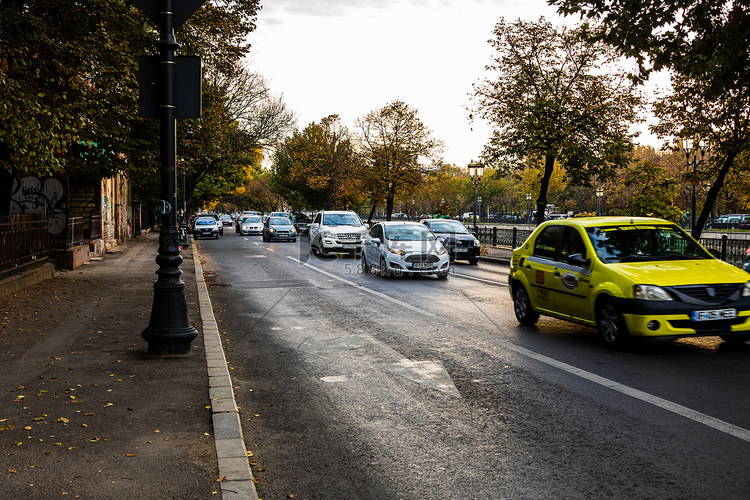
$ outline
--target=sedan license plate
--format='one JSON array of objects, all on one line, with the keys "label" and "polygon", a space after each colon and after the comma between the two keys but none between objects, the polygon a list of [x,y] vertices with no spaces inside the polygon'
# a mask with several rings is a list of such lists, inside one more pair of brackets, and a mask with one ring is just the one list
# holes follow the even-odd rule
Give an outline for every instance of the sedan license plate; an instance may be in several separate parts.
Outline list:
[{"label": "sedan license plate", "polygon": [[413,263],[412,268],[417,269],[428,269],[433,267],[431,263]]},{"label": "sedan license plate", "polygon": [[350,244],[343,244],[342,247],[342,249],[346,250],[349,249],[356,249],[357,247],[356,245]]},{"label": "sedan license plate", "polygon": [[731,308],[729,309],[705,310],[706,311],[692,311],[692,321],[705,321],[727,319],[735,318],[737,315],[736,309]]},{"label": "sedan license plate", "polygon": [[461,248],[457,247],[453,250],[458,253],[464,252],[468,252],[469,251],[468,248]]}]

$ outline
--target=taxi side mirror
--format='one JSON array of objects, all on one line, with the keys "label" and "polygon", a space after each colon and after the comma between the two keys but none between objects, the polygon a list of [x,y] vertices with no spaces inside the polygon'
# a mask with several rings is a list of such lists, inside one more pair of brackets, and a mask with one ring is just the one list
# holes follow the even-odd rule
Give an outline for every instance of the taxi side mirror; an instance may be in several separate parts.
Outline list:
[{"label": "taxi side mirror", "polygon": [[568,264],[580,267],[587,267],[591,264],[591,260],[584,257],[583,254],[577,253],[569,256],[568,260]]}]

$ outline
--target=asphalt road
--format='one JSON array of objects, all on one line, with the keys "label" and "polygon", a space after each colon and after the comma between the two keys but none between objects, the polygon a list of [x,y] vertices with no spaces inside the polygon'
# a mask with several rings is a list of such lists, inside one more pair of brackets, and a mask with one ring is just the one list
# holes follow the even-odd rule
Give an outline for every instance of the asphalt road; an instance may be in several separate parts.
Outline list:
[{"label": "asphalt road", "polygon": [[293,243],[263,243],[259,236],[242,237],[228,230],[220,240],[200,240],[198,246],[229,362],[246,442],[253,452],[260,499],[334,499],[559,499],[638,498],[745,499],[750,497],[750,480],[745,469],[750,458],[750,344],[729,349],[716,338],[644,346],[618,351],[603,347],[593,329],[544,318],[533,329],[516,324],[507,287],[507,267],[484,263],[474,266],[458,262],[447,280],[425,277],[387,279],[362,273],[359,262],[349,257],[309,257],[306,236]]}]

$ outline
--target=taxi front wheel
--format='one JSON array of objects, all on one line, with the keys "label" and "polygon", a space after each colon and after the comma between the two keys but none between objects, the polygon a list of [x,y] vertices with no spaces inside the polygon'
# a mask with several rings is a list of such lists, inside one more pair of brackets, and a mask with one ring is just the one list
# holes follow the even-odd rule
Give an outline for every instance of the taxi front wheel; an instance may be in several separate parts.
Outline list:
[{"label": "taxi front wheel", "polygon": [[598,313],[599,323],[599,331],[602,338],[607,345],[616,346],[622,345],[627,341],[628,335],[627,328],[622,317],[611,303],[605,302],[600,308]]},{"label": "taxi front wheel", "polygon": [[527,293],[523,286],[518,286],[514,293],[514,310],[516,318],[522,325],[531,326],[537,322],[539,318],[539,313],[533,310]]}]

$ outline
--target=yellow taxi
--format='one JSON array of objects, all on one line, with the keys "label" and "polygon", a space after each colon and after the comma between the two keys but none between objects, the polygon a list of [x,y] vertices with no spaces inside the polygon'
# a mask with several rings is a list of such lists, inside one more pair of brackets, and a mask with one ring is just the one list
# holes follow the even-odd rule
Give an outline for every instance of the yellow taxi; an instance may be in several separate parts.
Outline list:
[{"label": "yellow taxi", "polygon": [[682,337],[718,335],[726,342],[747,342],[750,335],[750,273],[719,260],[675,224],[661,219],[641,217],[592,217],[548,221],[540,225],[522,245],[513,251],[509,279],[509,287],[517,320],[524,325],[535,325],[541,314],[598,328],[604,343],[618,346],[632,339],[653,340],[670,340]]}]

